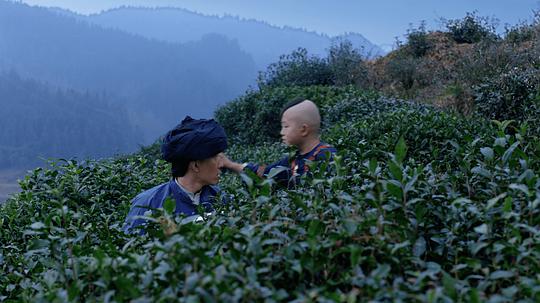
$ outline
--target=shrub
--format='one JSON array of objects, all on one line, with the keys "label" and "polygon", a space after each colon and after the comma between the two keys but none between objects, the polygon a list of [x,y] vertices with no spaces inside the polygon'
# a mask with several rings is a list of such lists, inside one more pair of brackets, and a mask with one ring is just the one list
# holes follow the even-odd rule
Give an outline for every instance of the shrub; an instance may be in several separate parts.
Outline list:
[{"label": "shrub", "polygon": [[367,68],[360,50],[354,48],[351,42],[347,40],[343,41],[338,39],[338,41],[334,41],[328,52],[328,63],[333,76],[333,81],[334,85],[338,86],[355,85],[361,87],[365,87],[367,83]]},{"label": "shrub", "polygon": [[500,76],[489,80],[475,87],[475,102],[479,113],[488,118],[498,120],[512,120],[523,121],[525,117],[529,107],[532,103],[538,91],[539,85],[538,70],[530,68],[528,69],[514,68],[508,72],[500,75]]},{"label": "shrub", "polygon": [[505,41],[515,44],[519,44],[524,42],[531,41],[536,37],[536,33],[537,29],[536,26],[524,23],[518,25],[509,27],[509,26],[505,27],[505,33],[504,37]]},{"label": "shrub", "polygon": [[269,65],[266,71],[261,73],[258,80],[259,88],[268,87],[291,86],[305,86],[328,85],[343,86],[350,85],[365,86],[367,81],[367,70],[361,50],[355,49],[350,41],[346,40],[334,40],[331,46],[328,50],[328,54],[326,58],[322,58],[317,56],[310,56],[306,49],[300,48],[287,55],[281,56],[278,62]]},{"label": "shrub", "polygon": [[409,52],[415,57],[422,57],[426,55],[429,50],[433,48],[433,43],[429,40],[428,33],[426,30],[425,22],[422,22],[418,28],[412,28],[408,30],[406,35],[407,39],[407,43],[404,46],[407,50]]},{"label": "shrub", "polygon": [[532,23],[522,22],[518,24],[512,26],[508,25],[505,26],[505,33],[504,37],[505,41],[515,44],[519,44],[524,42],[533,41],[539,37],[540,31],[540,12],[536,11],[535,14],[534,19]]},{"label": "shrub", "polygon": [[[311,100],[321,107],[327,105],[333,104],[341,100],[373,95],[369,93],[361,91],[351,86],[343,87],[311,86],[309,87],[268,87],[264,88],[259,91],[253,91],[217,109],[215,116],[217,120],[224,128],[231,142],[242,144],[259,144],[265,142],[274,142],[279,140],[280,122],[280,113],[283,106],[288,102],[294,99],[301,97]],[[320,112],[324,120],[325,112]]]},{"label": "shrub", "polygon": [[409,98],[415,95],[414,94],[413,87],[418,83],[421,76],[418,67],[422,59],[406,56],[397,56],[390,61],[386,66],[385,72],[392,81],[398,83],[400,92],[403,92],[403,97]]},{"label": "shrub", "polygon": [[324,126],[325,124],[328,129],[337,124],[349,121],[361,121],[371,117],[377,116],[382,113],[390,112],[407,109],[412,109],[420,111],[432,109],[430,106],[424,104],[404,101],[399,99],[382,97],[376,98],[365,96],[365,97],[353,99],[344,99],[334,104],[324,106],[321,111],[325,113]]},{"label": "shrub", "polygon": [[495,21],[489,19],[485,17],[477,16],[475,12],[472,13],[467,13],[463,19],[458,19],[445,21],[446,27],[454,41],[458,43],[476,43],[482,41],[495,41],[498,37],[495,32]]},{"label": "shrub", "polygon": [[324,85],[329,85],[333,84],[332,72],[326,60],[318,57],[308,55],[307,49],[299,48],[290,54],[281,56],[278,62],[270,64],[266,71],[259,75],[258,83],[260,88],[267,86],[273,87],[284,86],[301,86]]},{"label": "shrub", "polygon": [[[185,223],[164,213],[162,219],[177,221],[177,229],[169,236],[155,223],[155,233],[143,236],[126,236],[119,229],[129,206],[129,199],[139,191],[167,179],[163,161],[147,161],[151,157],[137,156],[91,163],[62,162],[48,170],[35,170],[23,182],[23,191],[0,209],[0,269],[7,274],[0,275],[0,295],[4,301],[168,301],[191,302],[200,300],[233,302],[292,301],[536,301],[540,300],[538,227],[540,223],[539,188],[539,142],[521,133],[509,136],[507,123],[493,124],[431,109],[409,110],[386,112],[360,121],[354,120],[334,126],[329,133],[331,142],[340,148],[340,154],[330,164],[337,174],[329,176],[321,172],[305,178],[303,190],[272,190],[269,181],[242,188],[236,176],[225,176],[221,186],[233,195],[233,201],[199,223]],[[244,146],[237,146],[236,152],[250,157],[260,152]]]},{"label": "shrub", "polygon": [[430,164],[435,168],[446,171],[452,167],[458,167],[460,160],[458,150],[475,140],[485,140],[496,133],[490,123],[483,119],[469,119],[465,117],[433,108],[403,101],[382,98],[378,100],[379,106],[375,112],[360,116],[353,116],[349,119],[337,123],[325,133],[329,142],[333,144],[340,150],[348,150],[352,146],[356,146],[354,155],[363,159],[375,158],[381,161],[387,157],[387,151],[391,150],[402,136],[406,140],[408,147],[408,157],[415,159],[416,163]]}]

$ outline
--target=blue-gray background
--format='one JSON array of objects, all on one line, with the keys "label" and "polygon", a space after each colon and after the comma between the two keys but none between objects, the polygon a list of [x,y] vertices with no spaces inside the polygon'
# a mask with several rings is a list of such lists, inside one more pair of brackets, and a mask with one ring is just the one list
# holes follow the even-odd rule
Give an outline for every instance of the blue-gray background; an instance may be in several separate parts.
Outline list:
[{"label": "blue-gray background", "polygon": [[455,0],[449,1],[427,0],[338,0],[334,1],[324,0],[174,0],[93,0],[89,1],[65,0],[24,0],[27,3],[68,8],[83,13],[94,13],[107,9],[123,5],[142,6],[167,6],[184,8],[206,14],[222,15],[226,14],[265,21],[275,25],[282,26],[286,25],[315,31],[332,35],[337,35],[346,32],[358,32],[371,41],[387,49],[391,47],[396,36],[402,36],[411,23],[416,24],[423,19],[431,26],[437,26],[440,18],[454,19],[463,17],[466,12],[478,11],[479,15],[486,16],[493,16],[500,20],[501,31],[505,23],[514,24],[521,20],[526,20],[532,17],[532,12],[540,7],[538,0]]}]

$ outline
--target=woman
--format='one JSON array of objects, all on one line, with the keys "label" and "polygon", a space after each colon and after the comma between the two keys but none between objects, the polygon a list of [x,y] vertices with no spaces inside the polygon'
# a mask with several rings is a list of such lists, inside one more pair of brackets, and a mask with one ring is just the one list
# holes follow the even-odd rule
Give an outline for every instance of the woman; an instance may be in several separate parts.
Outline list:
[{"label": "woman", "polygon": [[176,202],[175,214],[197,215],[197,208],[200,204],[208,212],[212,211],[220,190],[216,185],[219,181],[220,169],[222,165],[223,152],[227,147],[226,135],[223,128],[213,119],[193,119],[187,116],[180,124],[166,134],[162,144],[161,149],[163,159],[171,163],[172,180],[142,192],[132,200],[132,205],[125,222],[124,229],[125,233],[132,233],[138,228],[142,234],[145,230],[139,225],[145,225],[146,221],[142,217],[147,210],[162,208],[165,200],[170,197]]}]

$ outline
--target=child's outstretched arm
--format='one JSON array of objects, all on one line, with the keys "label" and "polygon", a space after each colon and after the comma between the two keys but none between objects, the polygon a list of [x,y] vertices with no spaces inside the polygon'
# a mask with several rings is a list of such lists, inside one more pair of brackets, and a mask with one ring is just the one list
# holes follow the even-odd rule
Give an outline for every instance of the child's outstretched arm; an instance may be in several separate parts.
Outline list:
[{"label": "child's outstretched arm", "polygon": [[228,169],[237,173],[241,173],[246,166],[247,164],[238,163],[231,160],[225,155],[223,155],[222,158],[222,167]]}]

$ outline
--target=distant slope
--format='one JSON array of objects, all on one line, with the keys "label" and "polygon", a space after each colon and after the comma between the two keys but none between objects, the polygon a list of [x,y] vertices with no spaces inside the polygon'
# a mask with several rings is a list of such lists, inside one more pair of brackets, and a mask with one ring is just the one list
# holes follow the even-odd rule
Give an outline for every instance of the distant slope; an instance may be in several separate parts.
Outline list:
[{"label": "distant slope", "polygon": [[0,70],[15,70],[22,76],[49,82],[55,85],[85,91],[101,92],[105,91],[119,96],[129,108],[134,120],[145,131],[146,143],[150,142],[188,114],[196,116],[210,116],[218,105],[239,95],[255,80],[256,69],[252,58],[240,49],[237,43],[221,35],[206,35],[195,41],[183,44],[161,42],[115,30],[107,29],[67,16],[63,16],[44,8],[32,7],[15,2],[0,1]]},{"label": "distant slope", "polygon": [[99,157],[112,156],[118,153],[130,152],[135,150],[141,139],[139,131],[131,125],[128,115],[122,107],[114,104],[108,97],[54,89],[44,84],[35,81],[22,79],[15,73],[0,74],[0,168],[30,167],[34,165],[44,164],[40,157],[48,158],[77,157]]},{"label": "distant slope", "polygon": [[17,180],[22,178],[27,171],[23,169],[19,170],[0,170],[0,205],[7,200],[9,196],[21,190],[17,182]]},{"label": "distant slope", "polygon": [[[332,38],[327,36],[299,29],[277,27],[260,21],[240,19],[236,17],[225,16],[227,17],[206,16],[183,9],[173,8],[119,8],[86,17],[79,16],[95,24],[118,29],[163,41],[178,42],[196,41],[206,34],[217,33],[238,41],[241,48],[252,55],[259,69],[263,69],[269,64],[276,61],[280,55],[288,53],[299,47],[305,47],[311,54],[323,55],[331,44]],[[371,55],[384,54],[383,50],[369,41],[360,34],[351,33],[344,36],[352,42],[356,47],[364,49],[365,54]]]}]

